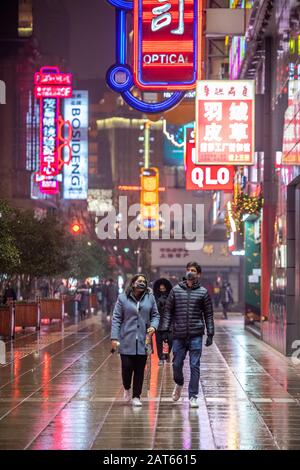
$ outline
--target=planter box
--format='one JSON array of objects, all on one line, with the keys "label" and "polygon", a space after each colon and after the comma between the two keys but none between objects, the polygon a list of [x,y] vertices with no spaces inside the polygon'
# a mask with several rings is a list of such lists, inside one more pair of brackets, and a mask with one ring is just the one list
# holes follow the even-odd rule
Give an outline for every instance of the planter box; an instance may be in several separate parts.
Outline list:
[{"label": "planter box", "polygon": [[12,305],[8,306],[0,307],[0,335],[1,337],[13,339],[14,337],[14,313]]},{"label": "planter box", "polygon": [[15,303],[14,307],[15,313],[15,327],[24,327],[22,328],[31,327],[35,327],[38,331],[40,328],[40,317],[39,306],[37,302],[29,302],[20,304]]},{"label": "planter box", "polygon": [[64,301],[60,299],[41,299],[40,302],[40,307],[41,319],[48,319],[50,320],[55,319],[64,320]]}]

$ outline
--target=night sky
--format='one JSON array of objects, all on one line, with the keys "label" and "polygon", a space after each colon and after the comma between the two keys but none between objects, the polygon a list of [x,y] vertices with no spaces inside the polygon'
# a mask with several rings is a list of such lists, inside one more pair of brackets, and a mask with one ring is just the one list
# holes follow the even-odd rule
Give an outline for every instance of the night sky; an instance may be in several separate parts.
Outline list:
[{"label": "night sky", "polygon": [[43,52],[53,54],[66,56],[67,61],[70,65],[72,71],[81,79],[87,79],[104,78],[107,69],[114,61],[115,10],[104,0],[34,0],[35,14],[35,33],[41,44]]}]

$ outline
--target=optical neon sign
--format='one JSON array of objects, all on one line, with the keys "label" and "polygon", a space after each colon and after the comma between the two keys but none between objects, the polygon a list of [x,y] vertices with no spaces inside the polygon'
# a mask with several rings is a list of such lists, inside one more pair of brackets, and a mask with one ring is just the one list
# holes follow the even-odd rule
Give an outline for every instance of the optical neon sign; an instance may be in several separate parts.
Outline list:
[{"label": "optical neon sign", "polygon": [[[72,135],[72,130],[70,122],[64,120],[60,114],[60,99],[72,96],[72,78],[71,74],[61,74],[57,67],[43,67],[40,71],[36,73],[34,78],[35,88],[35,97],[40,100],[40,140],[39,163],[39,170],[35,176],[35,180],[40,183],[40,191],[44,194],[57,194],[59,191],[59,180],[58,176],[65,164],[69,164],[72,158],[71,151],[66,162],[63,157],[63,148],[69,145],[69,141]],[[66,139],[64,136],[64,128],[68,129]]]},{"label": "optical neon sign", "polygon": [[[195,88],[197,82],[201,77],[202,29],[202,0],[106,0],[116,8],[116,64],[111,67],[107,74],[108,85],[115,91],[121,94],[124,99],[131,107],[146,113],[156,113],[165,111],[175,106],[184,98],[184,91]],[[131,91],[134,85],[141,90],[168,91],[174,92],[167,100],[157,103],[147,103],[135,97]],[[127,58],[127,28],[126,19],[129,12],[133,12],[134,26],[134,40],[133,63],[128,65]]]},{"label": "optical neon sign", "polygon": [[201,31],[200,1],[196,0],[150,0],[135,0],[134,5],[134,82],[142,90],[155,89],[162,91],[169,90],[183,90],[194,88],[198,75],[198,62],[200,54],[201,42],[198,38],[198,31]]}]

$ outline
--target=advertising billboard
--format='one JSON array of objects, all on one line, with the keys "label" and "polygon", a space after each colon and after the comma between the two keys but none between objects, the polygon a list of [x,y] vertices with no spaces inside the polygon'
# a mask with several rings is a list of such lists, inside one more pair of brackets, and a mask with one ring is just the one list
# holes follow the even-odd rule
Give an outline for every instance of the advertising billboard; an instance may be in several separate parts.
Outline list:
[{"label": "advertising billboard", "polygon": [[197,86],[196,111],[196,163],[206,165],[252,165],[254,157],[254,121],[255,87],[254,81],[250,80],[246,81],[240,80],[232,81],[220,80],[218,81],[198,81]]},{"label": "advertising billboard", "polygon": [[[72,98],[64,100],[64,119],[70,123],[72,128],[72,136],[69,143],[72,153],[72,159],[69,165],[64,165],[63,198],[67,200],[85,200],[88,196],[88,136],[89,116],[88,91],[84,91],[74,90]],[[64,160],[68,161],[69,147],[64,148]]]}]

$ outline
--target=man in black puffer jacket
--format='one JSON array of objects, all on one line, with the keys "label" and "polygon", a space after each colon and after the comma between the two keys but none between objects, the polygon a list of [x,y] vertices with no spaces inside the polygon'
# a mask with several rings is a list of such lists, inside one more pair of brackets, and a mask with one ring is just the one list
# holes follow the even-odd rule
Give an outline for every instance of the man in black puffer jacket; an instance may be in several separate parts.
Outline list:
[{"label": "man in black puffer jacket", "polygon": [[163,317],[162,330],[168,331],[172,323],[173,341],[173,370],[175,386],[172,396],[173,401],[178,401],[181,395],[182,389],[184,383],[183,370],[183,366],[187,351],[189,351],[190,363],[190,373],[189,394],[190,406],[194,408],[198,407],[199,380],[200,378],[200,360],[202,352],[202,342],[206,326],[207,334],[206,346],[210,346],[213,342],[214,330],[213,308],[211,299],[206,288],[200,285],[201,269],[199,264],[195,262],[190,262],[187,266],[186,280],[174,287],[171,291],[167,301]]}]

